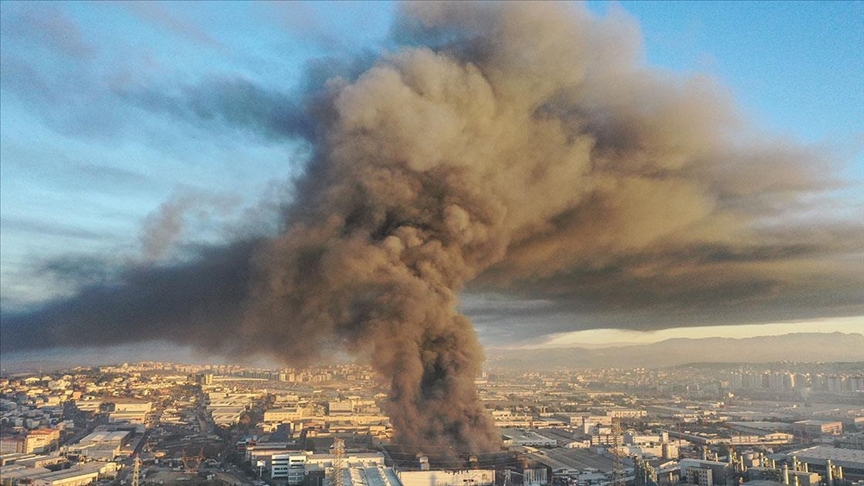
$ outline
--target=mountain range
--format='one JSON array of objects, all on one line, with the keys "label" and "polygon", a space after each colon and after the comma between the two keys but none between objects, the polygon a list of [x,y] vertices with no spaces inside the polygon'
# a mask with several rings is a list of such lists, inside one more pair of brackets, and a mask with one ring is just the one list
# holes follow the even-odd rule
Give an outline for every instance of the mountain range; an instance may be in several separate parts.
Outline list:
[{"label": "mountain range", "polygon": [[666,367],[698,362],[739,363],[763,363],[784,361],[807,362],[839,362],[864,361],[864,334],[836,333],[792,333],[783,335],[742,338],[675,338],[649,344],[616,346],[601,348],[568,347],[500,348],[487,350],[488,366],[496,368],[525,369],[535,370],[561,368],[633,368],[640,367],[651,368]]}]

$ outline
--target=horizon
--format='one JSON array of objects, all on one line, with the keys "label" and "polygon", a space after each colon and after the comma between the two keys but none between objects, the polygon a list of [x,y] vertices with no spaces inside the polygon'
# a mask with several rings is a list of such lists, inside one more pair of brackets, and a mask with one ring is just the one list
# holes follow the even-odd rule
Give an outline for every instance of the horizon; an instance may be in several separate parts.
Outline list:
[{"label": "horizon", "polygon": [[[310,249],[317,241],[296,242],[301,226],[341,217],[346,231],[329,236],[329,245],[345,244],[333,259],[346,268],[407,250],[413,240],[405,232],[440,225],[442,248],[456,248],[462,268],[428,273],[423,298],[381,298],[409,316],[418,302],[469,318],[480,345],[490,349],[524,346],[597,348],[649,344],[677,338],[780,336],[808,332],[864,334],[862,258],[864,159],[862,103],[864,27],[848,20],[864,12],[863,2],[819,5],[745,2],[723,6],[679,2],[558,5],[564,20],[539,8],[528,21],[562,25],[548,35],[572,36],[600,53],[583,90],[557,65],[537,79],[511,61],[520,35],[547,56],[541,35],[508,24],[504,7],[470,10],[476,21],[462,24],[418,5],[385,3],[214,4],[212,16],[198,19],[196,5],[169,3],[3,3],[0,151],[2,155],[0,306],[7,346],[87,346],[86,339],[101,339],[102,349],[145,348],[154,331],[187,352],[196,345],[217,353],[270,353],[270,359],[308,351],[291,342],[293,319],[310,308],[287,309],[249,297],[268,294],[261,282],[290,282],[272,297],[343,298],[333,287],[378,283],[375,271],[328,274],[331,296],[296,275],[301,265],[273,248]],[[340,206],[355,195],[349,191],[330,205],[322,195],[344,186],[316,186],[315,163],[346,179],[381,182],[340,168],[337,150],[314,132],[326,126],[330,138],[355,133],[309,108],[322,88],[343,90],[331,107],[366,131],[385,124],[368,113],[393,115],[374,155],[387,163],[451,168],[437,155],[463,142],[458,130],[487,131],[486,104],[430,114],[438,85],[392,86],[385,83],[442,75],[457,60],[465,65],[465,100],[486,100],[520,114],[520,101],[553,78],[562,94],[544,95],[530,115],[586,117],[560,125],[592,131],[586,140],[530,137],[512,149],[523,168],[494,180],[488,194],[479,188],[498,173],[496,148],[524,131],[522,119],[502,120],[484,148],[471,146],[452,156],[479,173],[456,179],[447,207],[415,212],[414,199],[405,205],[404,226],[361,227],[371,242],[358,259],[347,235],[353,213]],[[302,325],[312,348],[338,341],[359,355],[366,351],[323,311],[324,326]],[[448,47],[481,34],[495,36],[502,55]],[[388,94],[395,88],[415,110],[392,111]],[[586,177],[576,165],[609,165],[608,171]],[[442,256],[404,265],[419,275],[427,262],[452,261]],[[533,194],[517,184],[528,173],[539,180]],[[366,305],[359,289],[342,316]],[[488,93],[471,84],[473,69],[482,74]],[[387,283],[414,290],[414,278]],[[368,187],[386,192],[402,180]],[[406,138],[389,150],[390,132]],[[510,39],[494,23],[516,27]],[[273,324],[287,345],[270,340]],[[324,257],[312,273],[323,274],[329,263]],[[553,133],[532,117],[538,134]],[[394,129],[406,125],[420,127],[415,134]],[[357,203],[363,209],[381,202],[374,199]],[[227,338],[242,323],[241,339]],[[391,230],[387,244],[373,239]],[[422,30],[439,21],[441,32]],[[643,152],[622,155],[632,145]],[[377,167],[364,159],[359,169]],[[201,308],[180,309],[191,301]]]},{"label": "horizon", "polygon": [[[248,368],[274,370],[290,368],[303,368],[326,367],[347,363],[366,365],[370,364],[345,356],[335,359],[331,357],[318,363],[305,366],[286,366],[270,359],[232,359],[204,354],[187,347],[181,347],[163,342],[155,342],[130,346],[112,347],[100,349],[98,354],[88,349],[61,349],[14,353],[5,356],[0,374],[47,373],[78,367],[92,367],[120,365],[124,363],[159,362],[195,366],[239,366]],[[489,353],[507,353],[523,351],[564,351],[568,350],[605,351],[615,348],[642,347],[679,340],[706,341],[715,339],[746,340],[762,338],[783,338],[816,335],[864,336],[863,332],[834,330],[816,331],[811,330],[789,332],[782,334],[764,334],[741,337],[715,336],[689,337],[665,337],[661,339],[643,342],[615,342],[593,343],[589,340],[568,344],[513,347],[486,347]],[[770,360],[766,361],[755,357],[751,360],[705,359],[703,363],[761,365],[782,362]],[[827,359],[822,356],[818,359],[784,360],[793,363],[864,363],[864,354],[858,359]],[[633,366],[637,368],[660,369],[698,363],[697,362],[678,364],[671,361],[651,366]],[[583,364],[573,364],[572,369],[604,369],[608,366],[587,366]]]}]

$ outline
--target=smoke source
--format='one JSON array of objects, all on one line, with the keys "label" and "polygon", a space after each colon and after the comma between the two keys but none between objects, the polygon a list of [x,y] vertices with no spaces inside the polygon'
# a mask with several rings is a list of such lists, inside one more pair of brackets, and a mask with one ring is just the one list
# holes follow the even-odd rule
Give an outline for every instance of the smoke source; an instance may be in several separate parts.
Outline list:
[{"label": "smoke source", "polygon": [[102,284],[33,312],[4,318],[4,348],[121,342],[166,337],[210,349],[236,353],[267,353],[290,362],[312,359],[335,344],[369,360],[390,383],[388,411],[401,443],[436,451],[484,452],[497,449],[500,440],[473,387],[484,357],[471,322],[457,311],[459,293],[468,285],[567,299],[577,296],[589,308],[697,310],[709,299],[729,308],[799,300],[799,296],[859,286],[860,261],[830,258],[855,251],[859,229],[845,226],[819,232],[783,224],[783,209],[801,194],[831,187],[825,157],[791,145],[753,140],[721,92],[709,80],[672,78],[641,65],[638,29],[620,14],[598,21],[579,6],[546,3],[468,4],[405,4],[393,35],[407,46],[383,57],[355,79],[331,78],[305,100],[304,132],[315,149],[279,235],[210,249],[180,267],[130,266],[114,283]]}]

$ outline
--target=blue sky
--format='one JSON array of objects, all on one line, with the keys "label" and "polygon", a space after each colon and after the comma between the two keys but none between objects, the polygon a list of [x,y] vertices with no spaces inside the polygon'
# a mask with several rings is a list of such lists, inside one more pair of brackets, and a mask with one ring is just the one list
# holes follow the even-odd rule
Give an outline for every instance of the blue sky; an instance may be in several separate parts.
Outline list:
[{"label": "blue sky", "polygon": [[[273,104],[288,103],[302,91],[305,74],[330,59],[345,61],[394,48],[388,34],[396,6],[390,3],[284,3],[178,2],[154,3],[16,2],[0,2],[0,96],[0,225],[0,290],[3,309],[19,309],[71,291],[79,282],[65,282],[63,270],[51,265],[54,258],[70,256],[108,259],[119,263],[143,260],[142,228],[172,207],[184,207],[184,220],[167,257],[181,258],[183,244],[226,240],[244,231],[244,225],[267,225],[247,218],[255,208],[279,199],[284,182],[301,173],[305,147],[278,130],[278,125],[258,126],[259,113],[244,112],[244,100],[277,96]],[[647,64],[687,76],[708,74],[725,86],[745,115],[770,136],[782,136],[833,150],[845,164],[837,172],[848,185],[844,190],[859,208],[864,202],[864,89],[864,2],[653,2],[589,3],[589,8],[600,16],[621,9],[641,27]],[[230,86],[236,111],[216,112],[209,85]],[[191,109],[178,114],[180,100],[193,100]],[[291,114],[272,113],[273,121]]]}]

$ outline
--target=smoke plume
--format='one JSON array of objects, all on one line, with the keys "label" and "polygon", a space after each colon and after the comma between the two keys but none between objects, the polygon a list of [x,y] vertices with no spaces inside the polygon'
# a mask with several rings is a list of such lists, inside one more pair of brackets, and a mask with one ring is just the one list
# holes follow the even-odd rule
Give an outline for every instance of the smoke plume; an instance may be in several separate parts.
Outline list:
[{"label": "smoke plume", "polygon": [[[4,318],[4,348],[123,342],[165,337],[229,353],[266,353],[292,362],[312,358],[336,345],[368,359],[390,383],[388,411],[400,441],[426,450],[493,451],[501,442],[473,387],[484,356],[471,322],[456,310],[465,285],[556,301],[585,312],[645,312],[656,326],[686,325],[692,316],[738,309],[807,308],[860,310],[861,259],[854,258],[861,227],[840,223],[794,224],[788,211],[801,196],[832,188],[829,157],[784,141],[761,139],[737,114],[720,88],[705,78],[679,79],[642,65],[638,28],[620,14],[597,20],[580,6],[547,3],[405,4],[392,34],[404,47],[385,55],[356,78],[331,77],[304,100],[304,130],[283,129],[283,133],[303,133],[315,150],[277,235],[210,249],[183,265],[129,267],[116,282],[97,286],[33,312]],[[636,319],[622,326],[640,327]]]}]

